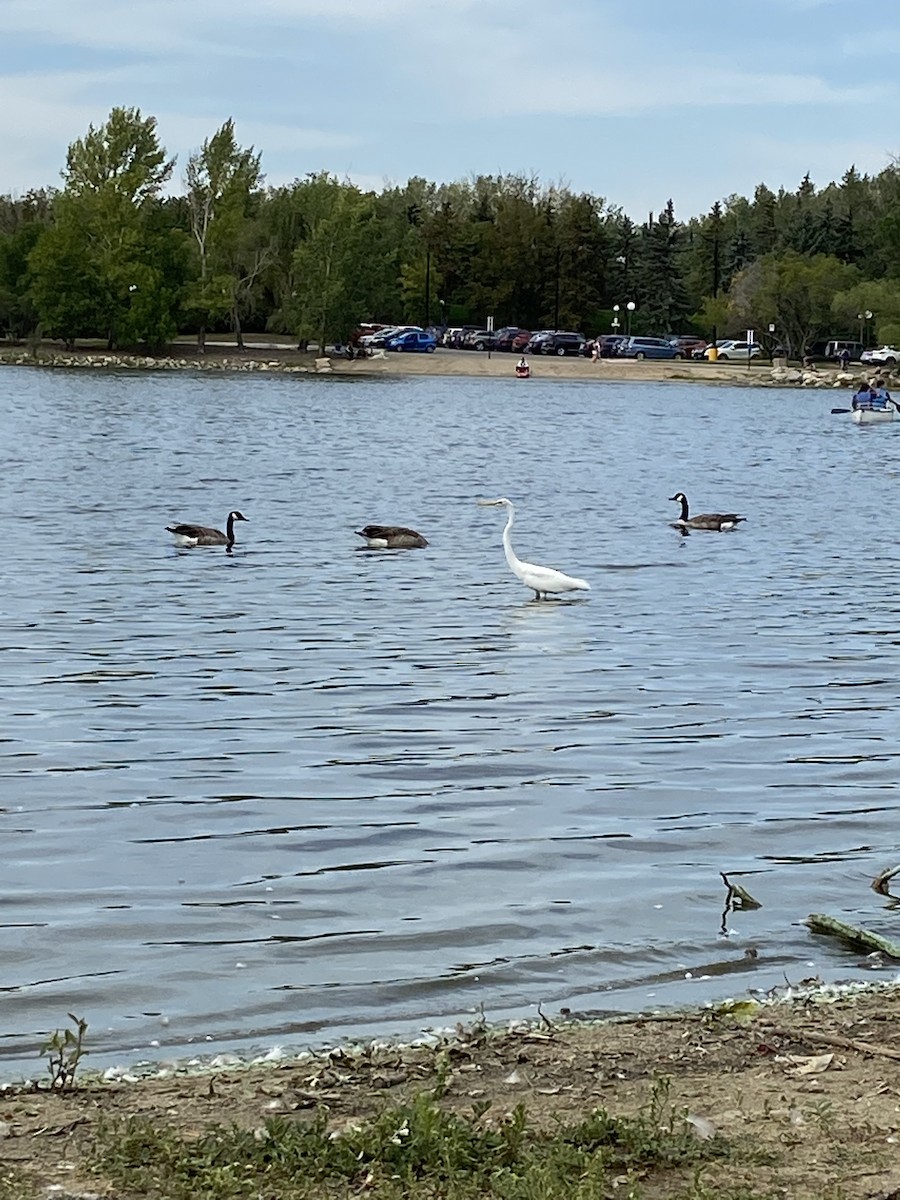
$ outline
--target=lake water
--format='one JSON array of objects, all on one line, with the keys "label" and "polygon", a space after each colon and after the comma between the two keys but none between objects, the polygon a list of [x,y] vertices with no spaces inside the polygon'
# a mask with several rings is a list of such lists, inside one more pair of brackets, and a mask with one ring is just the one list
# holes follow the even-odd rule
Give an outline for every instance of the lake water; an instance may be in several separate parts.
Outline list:
[{"label": "lake water", "polygon": [[[0,1075],[39,1071],[38,1046],[72,1012],[89,1020],[93,1065],[218,1051],[313,1046],[384,1033],[412,1037],[483,1010],[490,1020],[570,1010],[611,1013],[741,994],[807,978],[893,977],[802,925],[808,912],[825,912],[897,937],[897,912],[868,882],[900,859],[898,835],[898,473],[900,425],[860,429],[830,412],[835,393],[624,383],[451,379],[347,380],[326,377],[62,372],[7,368],[0,371],[0,485],[5,537],[0,626]],[[474,503],[501,494],[517,502],[517,553],[588,579],[594,589],[569,601],[538,602],[507,570],[500,541],[505,512]],[[231,507],[246,513],[235,549],[176,550],[164,525],[186,520],[222,526]],[[681,535],[670,526],[681,489],[697,511],[736,508],[749,518],[735,533]],[[382,522],[411,524],[431,540],[422,552],[358,552],[355,528]],[[723,872],[731,873],[764,907],[723,917]]]}]

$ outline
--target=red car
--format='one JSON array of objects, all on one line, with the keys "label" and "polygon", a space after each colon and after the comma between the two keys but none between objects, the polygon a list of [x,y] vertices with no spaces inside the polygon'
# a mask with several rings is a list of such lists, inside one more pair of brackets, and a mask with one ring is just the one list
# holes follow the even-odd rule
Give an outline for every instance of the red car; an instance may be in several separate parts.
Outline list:
[{"label": "red car", "polygon": [[704,350],[708,344],[706,339],[693,335],[677,335],[670,338],[671,343],[682,353],[685,358],[692,358],[696,350]]},{"label": "red car", "polygon": [[529,330],[520,330],[516,335],[512,343],[512,352],[521,354],[533,335]]}]

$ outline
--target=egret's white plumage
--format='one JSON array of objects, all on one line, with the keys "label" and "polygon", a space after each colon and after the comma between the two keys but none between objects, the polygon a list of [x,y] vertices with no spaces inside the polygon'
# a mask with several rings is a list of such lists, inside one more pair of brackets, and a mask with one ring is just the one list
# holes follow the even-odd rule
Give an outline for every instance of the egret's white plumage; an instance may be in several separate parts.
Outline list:
[{"label": "egret's white plumage", "polygon": [[477,501],[482,506],[502,506],[508,509],[508,518],[502,537],[506,560],[513,573],[527,586],[534,590],[537,600],[543,595],[564,593],[575,590],[590,590],[590,584],[584,580],[573,577],[555,569],[522,561],[516,555],[511,545],[510,532],[514,523],[515,511],[513,505],[506,497]]}]

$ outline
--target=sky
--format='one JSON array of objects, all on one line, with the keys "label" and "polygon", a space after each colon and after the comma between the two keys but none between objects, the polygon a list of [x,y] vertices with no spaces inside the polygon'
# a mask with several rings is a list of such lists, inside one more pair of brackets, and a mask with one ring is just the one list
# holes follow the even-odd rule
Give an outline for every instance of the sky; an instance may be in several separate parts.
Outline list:
[{"label": "sky", "polygon": [[68,146],[119,105],[156,118],[160,142],[177,160],[170,191],[182,192],[186,159],[230,117],[239,145],[260,151],[267,184],[274,187],[322,170],[375,191],[417,175],[440,184],[484,175],[517,174],[601,197],[640,223],[672,199],[677,217],[685,221],[733,194],[751,196],[758,183],[794,190],[806,173],[821,188],[854,165],[862,173],[875,174],[900,156],[900,3],[889,0],[452,0],[0,0],[0,194],[19,195],[34,187],[59,186]]}]

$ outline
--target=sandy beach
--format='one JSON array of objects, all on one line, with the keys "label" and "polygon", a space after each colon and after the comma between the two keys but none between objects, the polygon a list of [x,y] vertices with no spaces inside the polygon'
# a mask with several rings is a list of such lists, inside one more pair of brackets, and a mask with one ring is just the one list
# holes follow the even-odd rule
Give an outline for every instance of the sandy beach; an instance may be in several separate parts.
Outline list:
[{"label": "sandy beach", "polygon": [[[631,359],[604,359],[597,363],[583,357],[545,357],[529,358],[533,379],[647,382],[670,381],[701,384],[724,383],[735,385],[772,384],[772,365],[768,360],[752,362],[749,368],[746,363],[711,363],[704,361],[639,361]],[[334,373],[353,374],[456,376],[509,378],[514,376],[518,356],[438,349],[434,354],[393,354],[371,359],[350,361],[333,357],[331,362]],[[832,368],[821,368],[820,374],[831,382],[836,373]]]}]

